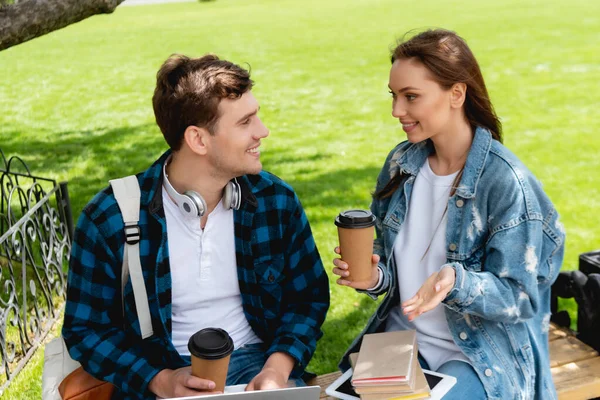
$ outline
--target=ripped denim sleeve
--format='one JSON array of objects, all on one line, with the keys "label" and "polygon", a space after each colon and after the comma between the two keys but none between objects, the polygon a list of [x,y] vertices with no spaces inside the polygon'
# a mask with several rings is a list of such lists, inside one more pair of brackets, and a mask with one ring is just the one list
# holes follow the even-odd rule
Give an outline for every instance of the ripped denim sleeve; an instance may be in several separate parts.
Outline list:
[{"label": "ripped denim sleeve", "polygon": [[540,309],[540,285],[549,286],[554,279],[562,261],[562,256],[556,258],[556,252],[564,245],[551,240],[543,231],[543,220],[518,219],[506,224],[493,232],[486,245],[485,257],[481,271],[470,270],[468,265],[458,262],[447,264],[455,270],[456,276],[455,284],[443,302],[449,307],[458,312],[476,315],[486,319],[511,323],[516,323],[533,317]]}]

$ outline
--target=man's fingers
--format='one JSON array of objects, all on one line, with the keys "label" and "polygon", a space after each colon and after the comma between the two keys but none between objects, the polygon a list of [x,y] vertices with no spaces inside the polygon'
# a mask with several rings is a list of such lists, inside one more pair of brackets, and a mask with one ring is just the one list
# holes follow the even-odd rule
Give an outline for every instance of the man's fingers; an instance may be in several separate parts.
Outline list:
[{"label": "man's fingers", "polygon": [[176,394],[177,397],[199,396],[206,396],[211,395],[220,394],[223,392],[217,391],[203,391],[201,392],[194,390],[186,388]]},{"label": "man's fingers", "polygon": [[339,276],[346,277],[344,276],[349,276],[349,272],[346,270],[336,267],[331,271],[335,274]]},{"label": "man's fingers", "polygon": [[373,254],[372,257],[372,263],[377,265],[380,260],[380,256],[376,254]]},{"label": "man's fingers", "polygon": [[279,385],[277,383],[270,380],[263,380],[258,384],[256,389],[259,390],[279,389]]},{"label": "man's fingers", "polygon": [[214,382],[209,380],[204,379],[191,375],[190,375],[185,378],[184,385],[189,388],[199,390],[213,390],[216,386]]}]

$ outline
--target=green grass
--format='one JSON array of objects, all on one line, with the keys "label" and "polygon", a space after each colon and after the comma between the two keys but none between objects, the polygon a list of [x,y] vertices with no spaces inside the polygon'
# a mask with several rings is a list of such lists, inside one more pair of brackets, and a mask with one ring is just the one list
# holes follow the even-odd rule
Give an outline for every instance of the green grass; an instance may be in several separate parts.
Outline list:
[{"label": "green grass", "polygon": [[[600,65],[596,54],[600,37],[600,3],[583,0],[433,1],[369,0],[260,0],[254,1],[222,0],[208,3],[188,3],[118,8],[114,14],[98,16],[0,53],[2,76],[0,80],[0,147],[7,154],[24,157],[33,172],[68,181],[75,218],[87,201],[111,179],[144,170],[166,147],[153,119],[151,100],[156,70],[170,53],[180,52],[196,56],[209,52],[251,67],[262,117],[272,134],[263,144],[264,167],[293,184],[307,211],[325,266],[330,272],[336,235],[333,219],[340,210],[352,207],[367,207],[377,174],[388,151],[405,137],[390,113],[390,100],[387,93],[388,50],[397,38],[410,29],[437,26],[453,29],[466,38],[479,60],[493,101],[505,127],[505,142],[540,179],[559,210],[568,233],[564,269],[576,269],[580,253],[600,248],[600,187],[599,183],[600,155]],[[311,369],[319,374],[332,371],[346,346],[363,326],[376,305],[370,299],[335,285],[331,277],[332,303]],[[2,398],[40,398],[41,357],[39,352]]]}]

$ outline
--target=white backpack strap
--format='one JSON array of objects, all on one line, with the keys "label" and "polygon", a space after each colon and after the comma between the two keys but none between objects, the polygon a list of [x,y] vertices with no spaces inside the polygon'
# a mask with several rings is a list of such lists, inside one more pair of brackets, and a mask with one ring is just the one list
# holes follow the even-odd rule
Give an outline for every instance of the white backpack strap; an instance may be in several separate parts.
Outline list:
[{"label": "white backpack strap", "polygon": [[138,225],[140,204],[140,190],[138,181],[135,176],[129,176],[127,177],[109,181],[113,189],[114,194],[122,214],[125,227],[124,228],[126,240],[123,257],[121,294],[123,299],[124,291],[127,280],[128,273],[131,278],[138,317],[140,324],[141,336],[144,339],[153,335],[153,331],[152,327],[147,294],[141,267],[139,251],[140,229]]}]

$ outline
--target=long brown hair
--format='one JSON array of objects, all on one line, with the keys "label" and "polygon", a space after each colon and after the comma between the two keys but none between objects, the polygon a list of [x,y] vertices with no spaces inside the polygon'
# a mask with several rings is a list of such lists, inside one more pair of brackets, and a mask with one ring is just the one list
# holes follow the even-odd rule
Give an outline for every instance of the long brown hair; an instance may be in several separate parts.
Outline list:
[{"label": "long brown hair", "polygon": [[[391,59],[392,65],[396,60],[414,58],[420,62],[430,71],[433,78],[443,89],[448,90],[456,83],[465,83],[467,88],[464,106],[465,115],[473,130],[479,127],[485,128],[491,132],[493,139],[502,142],[502,127],[491,103],[478,62],[465,41],[453,31],[441,29],[434,29],[421,32],[407,40],[400,41],[392,52]],[[386,186],[374,194],[374,198],[381,199],[391,196],[402,182],[403,178],[402,174],[397,174],[390,180]]]}]

